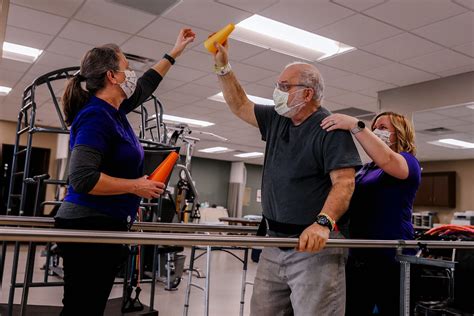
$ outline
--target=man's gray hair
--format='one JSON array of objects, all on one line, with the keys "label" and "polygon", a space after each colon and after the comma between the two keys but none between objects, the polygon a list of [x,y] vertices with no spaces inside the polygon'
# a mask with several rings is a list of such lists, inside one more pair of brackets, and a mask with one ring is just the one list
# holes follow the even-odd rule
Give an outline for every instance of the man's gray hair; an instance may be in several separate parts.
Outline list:
[{"label": "man's gray hair", "polygon": [[324,82],[322,77],[314,65],[308,63],[296,61],[285,66],[285,69],[291,66],[296,65],[310,65],[314,67],[306,67],[300,71],[300,83],[305,85],[310,88],[314,89],[313,101],[321,101],[323,97],[324,87]]}]

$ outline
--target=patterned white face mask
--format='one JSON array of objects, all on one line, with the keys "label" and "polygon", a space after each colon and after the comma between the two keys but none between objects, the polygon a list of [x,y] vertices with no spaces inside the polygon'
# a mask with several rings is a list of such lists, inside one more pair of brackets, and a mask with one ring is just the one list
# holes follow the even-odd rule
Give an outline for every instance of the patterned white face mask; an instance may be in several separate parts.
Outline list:
[{"label": "patterned white face mask", "polygon": [[[275,87],[273,95],[273,99],[275,106],[275,110],[279,115],[284,116],[290,118],[294,116],[297,112],[291,110],[295,110],[306,103],[303,101],[297,104],[290,107],[287,104],[290,93],[281,91],[280,89],[276,88]],[[302,91],[305,89],[299,89],[291,94],[296,93],[300,91]]]},{"label": "patterned white face mask", "polygon": [[120,84],[121,89],[122,89],[127,97],[127,99],[131,97],[136,89],[137,79],[136,73],[132,70],[126,70],[124,71],[117,71],[119,72],[123,72],[125,75],[125,80],[121,83]]},{"label": "patterned white face mask", "polygon": [[386,130],[375,129],[373,132],[374,134],[386,144],[389,146],[393,145],[395,143],[391,143],[390,140],[390,136],[393,132]]}]

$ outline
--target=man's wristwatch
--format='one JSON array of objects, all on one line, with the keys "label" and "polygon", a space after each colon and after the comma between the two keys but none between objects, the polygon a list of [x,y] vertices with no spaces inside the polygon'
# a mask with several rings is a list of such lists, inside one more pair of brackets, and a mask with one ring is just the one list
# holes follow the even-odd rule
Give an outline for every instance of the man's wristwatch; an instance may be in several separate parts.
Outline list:
[{"label": "man's wristwatch", "polygon": [[364,122],[359,120],[357,123],[356,127],[355,127],[350,130],[353,135],[357,134],[358,133],[364,129],[365,128],[365,124]]},{"label": "man's wristwatch", "polygon": [[228,63],[224,66],[220,67],[216,65],[214,67],[214,71],[217,75],[222,76],[223,76],[229,73],[232,69],[230,63]]},{"label": "man's wristwatch", "polygon": [[324,213],[321,213],[317,215],[315,223],[316,223],[322,226],[328,227],[330,231],[334,230],[335,224],[335,223],[328,215]]}]

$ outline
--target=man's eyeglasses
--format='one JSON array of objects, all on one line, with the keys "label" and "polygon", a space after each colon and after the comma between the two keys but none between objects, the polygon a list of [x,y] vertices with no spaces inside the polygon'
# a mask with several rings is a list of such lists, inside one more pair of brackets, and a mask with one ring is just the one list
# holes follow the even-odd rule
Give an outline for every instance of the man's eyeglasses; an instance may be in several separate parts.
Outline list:
[{"label": "man's eyeglasses", "polygon": [[307,85],[303,84],[299,84],[281,83],[277,82],[275,85],[275,87],[281,91],[286,92],[288,92],[291,88],[292,87],[297,86],[310,88]]}]

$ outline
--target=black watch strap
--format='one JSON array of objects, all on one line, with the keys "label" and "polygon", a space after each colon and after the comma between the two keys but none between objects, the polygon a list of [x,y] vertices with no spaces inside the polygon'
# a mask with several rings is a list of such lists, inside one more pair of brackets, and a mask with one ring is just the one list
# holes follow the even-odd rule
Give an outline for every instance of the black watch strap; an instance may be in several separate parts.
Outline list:
[{"label": "black watch strap", "polygon": [[175,60],[173,57],[167,54],[164,54],[163,58],[168,60],[171,64],[172,65],[174,65],[176,61]]},{"label": "black watch strap", "polygon": [[328,227],[330,230],[331,231],[334,229],[333,225],[330,220],[326,216],[322,215],[318,215],[315,222],[320,225],[323,226]]}]

